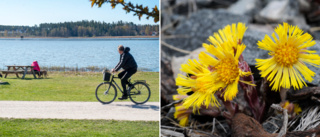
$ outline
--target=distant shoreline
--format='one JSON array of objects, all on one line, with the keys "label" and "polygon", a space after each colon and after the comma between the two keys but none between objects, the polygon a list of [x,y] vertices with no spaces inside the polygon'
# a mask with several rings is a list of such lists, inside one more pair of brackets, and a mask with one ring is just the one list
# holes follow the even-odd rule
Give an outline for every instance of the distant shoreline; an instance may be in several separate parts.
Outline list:
[{"label": "distant shoreline", "polygon": [[[23,37],[24,40],[25,38],[28,39],[32,38],[39,39],[59,39],[64,38],[69,39],[67,38],[78,39],[82,39],[84,38],[89,39],[93,38],[91,39],[100,39],[98,38],[102,39],[115,38],[159,38],[159,36],[100,36],[96,37]],[[0,39],[5,38],[22,39],[19,37],[0,37]]]}]

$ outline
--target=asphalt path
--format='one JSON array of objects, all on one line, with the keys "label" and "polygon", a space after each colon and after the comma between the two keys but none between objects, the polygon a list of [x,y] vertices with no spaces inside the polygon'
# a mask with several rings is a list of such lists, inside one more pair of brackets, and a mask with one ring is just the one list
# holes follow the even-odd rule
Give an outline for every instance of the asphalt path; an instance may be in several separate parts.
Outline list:
[{"label": "asphalt path", "polygon": [[0,101],[0,118],[18,118],[27,119],[31,118],[42,119],[93,119],[116,120],[143,121],[159,121],[160,115],[159,102],[148,102],[142,105],[136,105],[131,102],[112,102],[114,103],[104,105],[98,102],[71,102],[49,101]]}]

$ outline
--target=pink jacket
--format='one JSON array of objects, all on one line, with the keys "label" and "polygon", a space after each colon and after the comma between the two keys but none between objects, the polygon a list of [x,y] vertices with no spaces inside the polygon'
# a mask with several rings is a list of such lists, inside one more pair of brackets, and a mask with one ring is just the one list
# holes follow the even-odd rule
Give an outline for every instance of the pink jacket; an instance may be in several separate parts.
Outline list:
[{"label": "pink jacket", "polygon": [[40,68],[37,62],[38,61],[35,61],[30,65],[35,67],[32,69],[39,71],[40,71]]}]

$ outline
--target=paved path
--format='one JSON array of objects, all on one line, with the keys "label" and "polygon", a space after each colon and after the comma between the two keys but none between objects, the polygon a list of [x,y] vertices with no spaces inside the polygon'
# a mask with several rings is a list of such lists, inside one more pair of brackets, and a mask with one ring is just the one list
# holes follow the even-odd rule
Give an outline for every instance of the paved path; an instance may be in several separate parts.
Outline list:
[{"label": "paved path", "polygon": [[160,117],[159,102],[148,102],[142,105],[136,105],[131,102],[114,102],[110,104],[104,105],[98,102],[67,102],[45,101],[0,101],[0,117],[5,118],[28,118],[51,119],[88,119],[125,120],[135,121],[139,120],[148,121],[159,121]]}]

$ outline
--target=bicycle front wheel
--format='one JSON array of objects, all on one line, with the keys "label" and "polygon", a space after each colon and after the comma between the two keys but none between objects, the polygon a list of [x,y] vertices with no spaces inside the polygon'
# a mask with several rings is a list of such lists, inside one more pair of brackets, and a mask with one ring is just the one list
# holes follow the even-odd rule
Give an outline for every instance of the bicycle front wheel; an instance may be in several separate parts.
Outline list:
[{"label": "bicycle front wheel", "polygon": [[108,104],[114,101],[117,95],[117,91],[115,87],[112,83],[108,82],[104,82],[100,84],[99,84],[96,89],[95,95],[96,95],[97,100],[103,104]]},{"label": "bicycle front wheel", "polygon": [[137,82],[133,84],[133,86],[130,91],[129,96],[130,100],[136,104],[143,104],[149,100],[150,96],[151,93],[149,88],[146,83],[141,82]]}]

